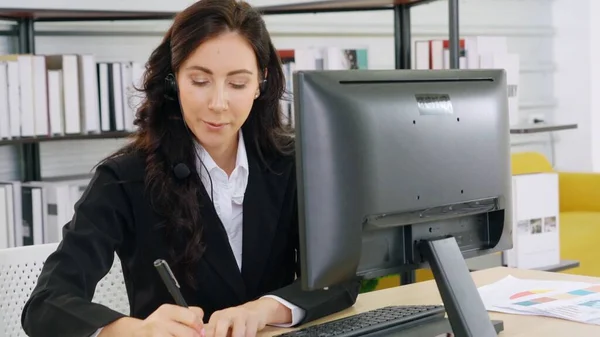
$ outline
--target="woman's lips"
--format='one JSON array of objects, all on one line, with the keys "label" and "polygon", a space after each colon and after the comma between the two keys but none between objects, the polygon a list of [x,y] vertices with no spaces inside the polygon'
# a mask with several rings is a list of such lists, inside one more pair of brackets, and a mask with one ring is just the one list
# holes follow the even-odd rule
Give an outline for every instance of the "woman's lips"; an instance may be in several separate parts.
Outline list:
[{"label": "woman's lips", "polygon": [[220,130],[224,128],[227,124],[225,123],[216,123],[204,121],[208,128],[212,130]]}]

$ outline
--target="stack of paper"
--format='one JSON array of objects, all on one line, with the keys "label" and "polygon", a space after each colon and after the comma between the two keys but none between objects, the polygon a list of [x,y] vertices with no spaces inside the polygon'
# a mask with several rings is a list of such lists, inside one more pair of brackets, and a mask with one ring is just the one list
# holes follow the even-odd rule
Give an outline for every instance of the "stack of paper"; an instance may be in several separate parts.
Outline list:
[{"label": "stack of paper", "polygon": [[487,310],[512,314],[545,316],[575,321],[584,323],[600,325],[600,284],[576,282],[534,280],[519,279],[511,276],[507,277],[495,283],[479,288],[479,292]]}]

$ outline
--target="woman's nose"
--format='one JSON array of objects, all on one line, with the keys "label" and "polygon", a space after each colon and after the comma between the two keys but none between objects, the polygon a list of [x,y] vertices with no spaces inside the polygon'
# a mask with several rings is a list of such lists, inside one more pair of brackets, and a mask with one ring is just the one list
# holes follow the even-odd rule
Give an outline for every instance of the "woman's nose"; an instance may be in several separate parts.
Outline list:
[{"label": "woman's nose", "polygon": [[227,110],[228,106],[228,104],[225,90],[224,90],[223,86],[215,86],[214,90],[213,90],[211,99],[209,105],[209,109],[219,112]]}]

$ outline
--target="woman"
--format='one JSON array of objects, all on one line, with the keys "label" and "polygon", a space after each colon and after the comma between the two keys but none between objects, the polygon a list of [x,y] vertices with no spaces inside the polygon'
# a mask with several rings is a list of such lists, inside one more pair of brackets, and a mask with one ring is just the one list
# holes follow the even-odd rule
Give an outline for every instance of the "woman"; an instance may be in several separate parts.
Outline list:
[{"label": "woman", "polygon": [[[279,104],[284,88],[284,77],[279,59],[260,14],[245,3],[234,0],[203,0],[192,5],[177,16],[162,42],[149,58],[143,88],[145,99],[137,114],[136,123],[139,129],[130,144],[100,163],[87,190],[75,207],[75,216],[64,228],[63,240],[56,251],[47,259],[37,285],[23,311],[22,325],[29,336],[227,336],[252,336],[266,325],[294,325],[310,321],[353,305],[358,292],[358,282],[323,291],[303,293],[295,280],[299,266],[297,259],[298,232],[293,138],[281,124]],[[91,301],[96,284],[112,266],[115,251],[121,260],[132,315],[128,317]],[[167,260],[180,284],[182,293],[190,308],[177,306],[152,264],[157,259]]]}]

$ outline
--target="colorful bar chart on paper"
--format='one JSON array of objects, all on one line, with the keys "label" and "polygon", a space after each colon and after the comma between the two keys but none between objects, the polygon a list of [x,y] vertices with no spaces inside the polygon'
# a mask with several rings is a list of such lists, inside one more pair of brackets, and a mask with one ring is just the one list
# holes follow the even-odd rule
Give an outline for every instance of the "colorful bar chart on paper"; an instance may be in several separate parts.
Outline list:
[{"label": "colorful bar chart on paper", "polygon": [[511,300],[517,299],[523,297],[529,296],[537,294],[540,294],[552,291],[553,290],[545,289],[542,289],[538,290],[532,290],[521,292],[515,294],[510,297]]},{"label": "colorful bar chart on paper", "polygon": [[[521,306],[531,306],[543,303],[546,303],[558,300],[570,299],[583,296],[600,293],[600,286],[593,286],[585,288],[574,290],[568,292],[557,294],[553,294],[552,296],[542,297],[531,299],[524,301],[513,303]],[[532,290],[530,291],[520,292],[515,294],[510,297],[511,300],[517,299],[522,297],[551,292],[551,290]],[[595,303],[589,306],[595,306],[599,305]]]}]

